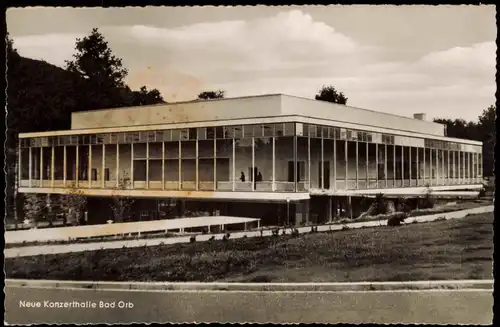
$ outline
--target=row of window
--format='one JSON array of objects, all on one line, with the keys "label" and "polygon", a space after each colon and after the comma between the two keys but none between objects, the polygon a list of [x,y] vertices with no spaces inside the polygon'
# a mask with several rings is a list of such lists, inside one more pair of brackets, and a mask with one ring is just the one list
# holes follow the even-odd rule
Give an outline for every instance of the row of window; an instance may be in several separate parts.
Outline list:
[{"label": "row of window", "polygon": [[196,140],[224,139],[241,138],[284,136],[291,136],[295,135],[295,123],[277,123],[275,124],[241,125],[231,126],[209,127],[165,130],[149,131],[127,132],[110,133],[83,135],[71,135],[29,138],[21,139],[21,147],[37,147],[52,146],[75,145],[102,144],[108,144],[125,143],[123,144],[154,142],[171,141]]},{"label": "row of window", "polygon": [[[83,135],[72,135],[26,138],[21,139],[21,147],[41,147],[71,145],[110,144],[125,144],[170,141],[228,139],[234,139],[257,137],[289,136],[298,135],[311,137],[364,142],[371,143],[379,143],[392,145],[396,144],[396,136],[392,135],[354,130],[310,124],[278,123],[274,124],[263,124],[194,128],[150,131],[124,132]],[[466,150],[464,144],[431,139],[424,139],[424,147],[462,151]],[[297,134],[295,128],[297,125]]]}]

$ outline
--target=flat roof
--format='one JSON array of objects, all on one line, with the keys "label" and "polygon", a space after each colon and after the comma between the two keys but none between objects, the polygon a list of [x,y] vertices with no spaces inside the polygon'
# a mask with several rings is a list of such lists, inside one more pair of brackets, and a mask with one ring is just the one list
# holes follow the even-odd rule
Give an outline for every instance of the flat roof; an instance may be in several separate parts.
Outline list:
[{"label": "flat roof", "polygon": [[232,98],[207,100],[197,100],[144,106],[97,110],[76,112],[72,113],[71,130],[81,130],[85,129],[142,126],[216,121],[251,120],[258,124],[261,118],[292,116],[308,117],[367,126],[394,129],[438,136],[444,136],[445,125],[432,122],[372,110],[364,109],[311,99],[279,94],[272,94]]}]

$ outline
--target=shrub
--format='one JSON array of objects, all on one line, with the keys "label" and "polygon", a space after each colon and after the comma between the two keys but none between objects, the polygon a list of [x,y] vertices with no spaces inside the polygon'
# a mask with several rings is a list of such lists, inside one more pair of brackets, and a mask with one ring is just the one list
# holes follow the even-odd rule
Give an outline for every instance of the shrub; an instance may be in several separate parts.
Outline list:
[{"label": "shrub", "polygon": [[196,242],[196,236],[194,235],[190,237],[190,243],[192,243]]},{"label": "shrub", "polygon": [[478,197],[479,198],[481,198],[486,196],[486,188],[484,187],[483,186],[479,192]]},{"label": "shrub", "polygon": [[378,193],[380,194],[377,194],[375,200],[374,199],[373,215],[386,214],[388,211],[388,205],[387,200],[382,193]]},{"label": "shrub", "polygon": [[418,203],[418,207],[424,209],[430,209],[434,207],[436,203],[436,201],[432,194],[432,192],[428,187],[428,189],[424,197],[420,199],[420,200]]},{"label": "shrub", "polygon": [[387,224],[389,226],[399,226],[408,216],[408,214],[399,212],[393,215],[388,219]]}]

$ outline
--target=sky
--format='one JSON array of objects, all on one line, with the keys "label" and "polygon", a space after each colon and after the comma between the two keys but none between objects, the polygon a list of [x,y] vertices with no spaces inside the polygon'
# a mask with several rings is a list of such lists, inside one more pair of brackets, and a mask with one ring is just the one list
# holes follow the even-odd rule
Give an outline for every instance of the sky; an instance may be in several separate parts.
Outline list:
[{"label": "sky", "polygon": [[61,67],[73,56],[76,38],[86,37],[95,26],[104,35],[114,53],[129,71],[126,81],[133,90],[143,86],[159,89],[165,100],[170,102],[194,99],[201,91],[221,89],[230,97],[280,93],[313,99],[322,85],[332,85],[348,97],[348,105],[411,117],[416,113],[426,113],[428,119],[439,117],[476,120],[483,110],[495,103],[496,27],[494,6],[333,6],[230,7],[146,7],[114,8],[12,8],[7,11],[7,28],[21,56],[43,60]]}]

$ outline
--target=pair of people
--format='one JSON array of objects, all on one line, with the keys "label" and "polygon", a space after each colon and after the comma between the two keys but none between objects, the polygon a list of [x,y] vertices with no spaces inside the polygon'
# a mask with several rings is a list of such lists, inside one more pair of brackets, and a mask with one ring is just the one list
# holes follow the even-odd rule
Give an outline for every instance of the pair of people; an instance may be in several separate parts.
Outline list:
[{"label": "pair of people", "polygon": [[[263,179],[261,172],[258,172],[257,176],[255,177],[255,181],[258,182],[262,181]],[[244,172],[241,172],[240,179],[240,181],[245,182],[246,179],[245,176]]]}]

